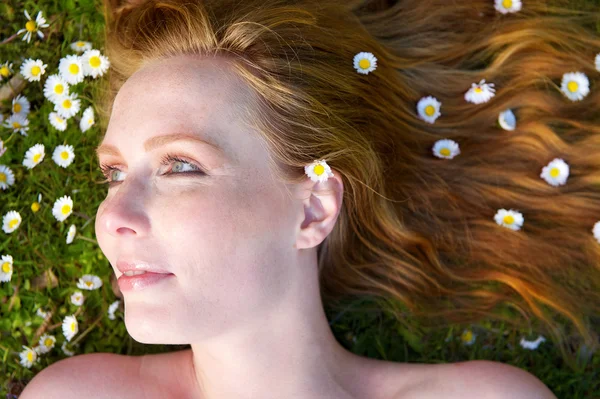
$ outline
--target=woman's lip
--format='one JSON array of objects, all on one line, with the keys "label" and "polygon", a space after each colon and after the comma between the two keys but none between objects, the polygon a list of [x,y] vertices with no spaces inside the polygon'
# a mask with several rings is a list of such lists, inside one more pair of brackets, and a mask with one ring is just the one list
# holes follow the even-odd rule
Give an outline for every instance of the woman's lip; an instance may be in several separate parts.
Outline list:
[{"label": "woman's lip", "polygon": [[144,289],[148,287],[154,286],[159,283],[170,279],[175,274],[171,273],[157,273],[147,272],[139,275],[127,276],[123,274],[119,277],[118,276],[117,282],[121,291],[138,290]]}]

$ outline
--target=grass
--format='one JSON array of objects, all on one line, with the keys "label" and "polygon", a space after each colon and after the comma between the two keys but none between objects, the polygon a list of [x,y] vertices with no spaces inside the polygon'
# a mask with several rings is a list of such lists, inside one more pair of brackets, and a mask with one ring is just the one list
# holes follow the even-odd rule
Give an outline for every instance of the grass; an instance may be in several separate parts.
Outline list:
[{"label": "grass", "polygon": [[[68,45],[78,40],[90,41],[96,49],[103,50],[101,39],[104,24],[98,0],[42,0],[38,2],[9,0],[0,3],[0,43],[0,63],[11,61],[16,74],[24,58],[42,59],[48,66],[41,82],[27,82],[21,92],[31,102],[30,127],[26,137],[0,126],[0,138],[8,149],[0,159],[0,165],[8,165],[15,173],[15,184],[1,193],[0,211],[3,216],[10,210],[18,210],[23,220],[18,229],[10,235],[0,231],[0,255],[10,254],[14,259],[12,281],[0,284],[0,355],[2,359],[0,374],[0,397],[15,398],[31,378],[43,368],[67,356],[60,348],[65,339],[61,326],[64,317],[75,313],[80,329],[67,347],[77,354],[107,352],[135,355],[185,349],[187,345],[142,345],[128,335],[123,322],[122,303],[114,321],[108,317],[108,306],[117,299],[110,283],[113,272],[95,240],[94,219],[98,205],[104,197],[106,188],[96,183],[103,179],[97,167],[93,150],[103,134],[96,125],[83,133],[79,128],[80,112],[70,120],[66,131],[58,131],[47,121],[53,106],[43,95],[43,83],[46,77],[57,72],[58,62],[64,56],[75,53]],[[508,363],[527,370],[542,380],[559,398],[586,399],[600,396],[600,355],[583,353],[576,366],[568,366],[550,341],[543,342],[537,350],[527,350],[518,345],[522,335],[531,340],[538,336],[532,331],[516,331],[498,322],[484,321],[467,327],[475,334],[475,342],[468,346],[460,338],[466,326],[458,326],[430,331],[420,329],[408,318],[400,323],[384,312],[377,302],[369,298],[350,299],[342,312],[327,309],[333,332],[341,344],[356,354],[391,361],[433,363],[485,359]],[[18,355],[23,345],[34,346],[42,333],[53,334],[57,340],[55,347],[48,353],[39,356],[39,362],[30,369],[22,366]],[[51,27],[44,29],[45,40],[34,37],[30,43],[10,38],[26,23],[22,10],[27,10],[34,19],[40,9]],[[70,297],[78,289],[75,283],[85,274],[97,274],[104,283],[98,290],[84,291],[85,303],[80,307],[71,304]],[[82,101],[81,109],[94,105],[94,98],[102,79],[87,77],[83,82],[72,87]],[[37,142],[45,145],[46,159],[30,171],[22,165],[24,153]],[[75,156],[72,164],[63,169],[51,160],[54,147],[67,144],[74,146]],[[72,214],[63,222],[58,222],[51,211],[55,200],[68,194],[74,202]],[[578,0],[572,2],[572,8],[591,9],[600,7],[599,0]],[[38,307],[54,312],[48,323],[35,315]],[[66,244],[67,230],[72,223],[78,228],[72,244]],[[10,99],[0,104],[0,111],[7,117],[11,106]],[[34,213],[30,208],[41,193],[42,198],[40,210]]]}]

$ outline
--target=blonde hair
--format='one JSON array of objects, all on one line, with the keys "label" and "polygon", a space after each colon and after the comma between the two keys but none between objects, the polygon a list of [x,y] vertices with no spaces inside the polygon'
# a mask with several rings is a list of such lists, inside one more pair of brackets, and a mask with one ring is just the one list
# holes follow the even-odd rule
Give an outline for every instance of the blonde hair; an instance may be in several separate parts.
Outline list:
[{"label": "blonde hair", "polygon": [[[594,53],[600,50],[600,38],[588,27],[593,15],[550,6],[543,1],[528,0],[519,14],[497,14],[491,0],[402,0],[392,4],[380,1],[271,0],[217,1],[152,0],[126,4],[105,0],[106,52],[111,62],[107,87],[100,108],[102,126],[106,126],[115,95],[125,80],[149,61],[182,54],[228,57],[235,69],[258,95],[259,103],[249,120],[268,144],[278,176],[291,183],[305,179],[303,166],[322,158],[344,178],[344,203],[334,230],[318,248],[321,295],[326,305],[346,296],[371,296],[404,306],[425,326],[470,322],[491,317],[518,324],[517,315],[538,317],[565,357],[569,356],[566,326],[573,326],[589,347],[596,348],[598,337],[589,325],[589,316],[600,313],[600,246],[590,231],[600,215],[600,75],[593,67]],[[565,72],[582,71],[591,79],[591,92],[583,101],[571,102],[561,94],[557,83]],[[542,167],[557,156],[570,164],[571,174],[567,185],[554,188],[539,178]],[[416,101],[430,94],[442,102],[442,116],[432,125],[417,118]],[[496,96],[485,104],[472,105],[463,99],[472,82],[495,82]],[[499,208],[518,209],[526,219],[520,232],[497,225],[493,218]],[[442,160],[431,155],[434,141],[450,137],[461,145],[461,155],[451,160]],[[353,56],[363,50],[377,56],[377,69],[365,76],[353,69]],[[517,111],[518,129],[509,133],[496,126],[498,114],[509,107]],[[519,311],[510,317],[498,311],[500,305]],[[393,305],[392,309],[399,318],[404,314]]]}]

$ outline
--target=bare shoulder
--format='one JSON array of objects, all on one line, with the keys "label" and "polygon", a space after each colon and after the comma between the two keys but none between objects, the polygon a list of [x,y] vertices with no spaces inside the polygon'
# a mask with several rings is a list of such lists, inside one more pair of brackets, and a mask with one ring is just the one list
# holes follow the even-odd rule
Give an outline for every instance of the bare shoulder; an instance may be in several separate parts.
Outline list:
[{"label": "bare shoulder", "polygon": [[464,399],[502,399],[506,398],[517,399],[556,399],[556,397],[546,385],[531,373],[511,365],[499,362],[484,360],[474,360],[470,361],[442,364],[415,364],[411,365],[416,374],[411,380],[411,383],[405,383],[393,398],[409,399],[414,398],[426,399],[443,397],[447,399],[459,398]]}]

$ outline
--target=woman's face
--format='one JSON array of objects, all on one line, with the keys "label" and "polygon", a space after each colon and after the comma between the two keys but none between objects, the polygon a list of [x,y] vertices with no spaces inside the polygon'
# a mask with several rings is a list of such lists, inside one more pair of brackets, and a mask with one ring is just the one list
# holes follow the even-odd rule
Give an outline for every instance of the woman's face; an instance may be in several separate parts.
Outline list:
[{"label": "woman's face", "polygon": [[[296,232],[303,220],[302,200],[293,196],[299,191],[273,180],[268,168],[267,151],[256,134],[242,123],[236,113],[246,107],[253,107],[251,92],[222,59],[179,56],[150,64],[133,75],[123,86],[116,97],[108,127],[102,145],[111,146],[119,155],[99,152],[99,162],[119,168],[108,175],[115,182],[98,208],[95,226],[98,243],[111,264],[117,277],[122,274],[116,267],[119,260],[138,260],[164,268],[175,275],[143,289],[124,291],[126,327],[137,341],[148,343],[182,344],[197,342],[267,313],[283,299],[297,272],[285,261],[293,257]],[[176,133],[186,134],[218,145],[222,151],[200,142],[156,140],[160,137]],[[166,154],[182,158],[190,164],[176,161],[161,166],[161,160]],[[196,169],[196,164],[205,174],[186,174]]]}]

